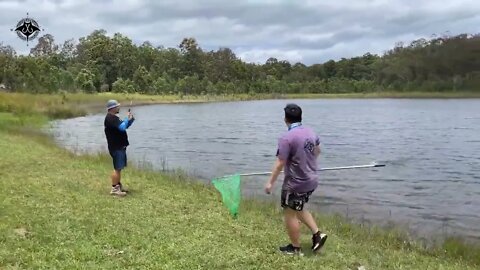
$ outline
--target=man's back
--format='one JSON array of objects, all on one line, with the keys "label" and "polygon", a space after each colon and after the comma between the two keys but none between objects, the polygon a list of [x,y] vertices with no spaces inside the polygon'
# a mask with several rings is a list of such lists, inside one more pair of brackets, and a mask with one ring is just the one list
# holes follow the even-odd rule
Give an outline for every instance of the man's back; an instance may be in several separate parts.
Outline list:
[{"label": "man's back", "polygon": [[316,155],[315,154],[315,146],[319,145],[319,138],[312,129],[303,125],[301,125],[293,128],[284,134],[279,140],[279,158],[286,160],[285,169],[285,179],[283,185],[283,189],[287,189],[296,192],[307,192],[315,189],[318,184]]},{"label": "man's back", "polygon": [[108,148],[110,151],[117,150],[129,145],[128,137],[126,131],[121,131],[119,128],[120,124],[122,123],[119,118],[115,115],[108,113],[105,118],[104,123],[104,129],[107,140]]},{"label": "man's back", "polygon": [[273,167],[272,175],[265,186],[265,193],[270,194],[277,179],[282,169],[284,169],[285,177],[280,198],[281,206],[284,210],[284,220],[288,233],[291,242],[285,246],[279,248],[281,252],[291,255],[303,255],[300,240],[300,233],[301,235],[299,220],[304,224],[308,226],[312,234],[312,251],[317,253],[327,240],[327,235],[321,232],[318,227],[315,220],[309,211],[304,209],[304,205],[309,201],[309,198],[318,186],[318,182],[316,172],[317,168],[316,159],[320,153],[320,140],[313,130],[302,125],[302,109],[294,103],[289,103],[284,109],[285,114],[284,121],[289,130],[279,139],[278,144],[277,158]]}]

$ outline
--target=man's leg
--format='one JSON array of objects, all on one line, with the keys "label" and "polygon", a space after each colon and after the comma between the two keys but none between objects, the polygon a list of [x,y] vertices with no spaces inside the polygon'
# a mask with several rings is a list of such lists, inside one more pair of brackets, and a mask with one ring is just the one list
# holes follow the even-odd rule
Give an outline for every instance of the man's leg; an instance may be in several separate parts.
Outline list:
[{"label": "man's leg", "polygon": [[294,210],[287,207],[284,210],[285,224],[291,243],[294,247],[300,247],[300,225],[297,218],[297,211]]},{"label": "man's leg", "polygon": [[113,170],[113,172],[111,176],[112,182],[112,187],[118,185],[120,183],[121,175],[121,171],[119,170]]},{"label": "man's leg", "polygon": [[[324,244],[327,239],[327,235],[319,231],[318,227],[311,213],[307,210],[303,208],[301,211],[297,211],[296,213],[298,217],[302,222],[308,226],[312,233],[312,250],[315,252],[319,250]],[[309,194],[307,194],[304,199],[305,203],[308,202],[308,198]]]},{"label": "man's leg", "polygon": [[[127,161],[126,148],[120,150],[119,154],[120,156],[121,164],[119,165],[123,170],[127,165]],[[121,174],[119,173],[118,183],[122,192],[126,192],[129,190],[126,190],[122,184],[121,179]]]},{"label": "man's leg", "polygon": [[281,205],[284,210],[284,220],[286,229],[289,237],[291,241],[291,243],[285,246],[280,247],[280,251],[286,254],[290,254],[303,255],[300,246],[300,225],[297,217],[296,210],[292,209],[289,205],[289,197],[290,195],[288,191],[282,189],[281,200]]},{"label": "man's leg", "polygon": [[318,228],[318,227],[313,217],[310,212],[304,209],[305,210],[299,211],[298,210],[297,215],[300,220],[305,224],[308,226],[312,233],[313,234],[317,233],[319,231]]},{"label": "man's leg", "polygon": [[121,180],[121,170],[123,169],[124,165],[124,160],[121,152],[119,151],[115,151],[112,155],[113,160],[114,170],[111,176],[112,188],[110,194],[115,195],[124,196],[127,194],[121,190],[120,182]]}]

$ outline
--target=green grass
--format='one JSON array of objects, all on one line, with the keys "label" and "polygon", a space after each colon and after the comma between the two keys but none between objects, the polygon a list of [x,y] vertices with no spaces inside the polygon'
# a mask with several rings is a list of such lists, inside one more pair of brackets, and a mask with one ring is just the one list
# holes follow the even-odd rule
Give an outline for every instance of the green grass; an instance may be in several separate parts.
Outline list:
[{"label": "green grass", "polygon": [[[212,187],[190,181],[181,175],[167,175],[128,167],[124,174],[124,182],[131,188],[131,194],[124,198],[114,198],[109,195],[109,185],[110,161],[104,156],[76,156],[58,148],[40,135],[35,136],[0,132],[0,151],[2,188],[0,192],[2,207],[0,214],[0,267],[15,269],[121,269],[129,268],[144,269],[346,269],[355,265],[363,265],[368,269],[475,269],[475,264],[463,260],[428,252],[410,243],[406,243],[394,233],[376,232],[352,225],[334,217],[320,217],[319,224],[330,236],[322,254],[314,255],[309,252],[302,258],[283,256],[277,252],[277,246],[287,241],[278,207],[253,201],[245,201],[242,205],[238,220],[232,219],[222,204],[220,197]],[[309,232],[305,231],[302,241],[306,250],[310,244]]]},{"label": "green grass", "polygon": [[[26,96],[6,94],[15,97],[6,103],[2,95],[0,101],[9,112],[0,113],[0,178],[2,185],[0,192],[0,269],[267,269],[347,269],[362,265],[369,269],[478,269],[480,265],[480,249],[451,238],[440,247],[424,248],[401,233],[390,230],[361,227],[336,216],[316,214],[320,227],[330,235],[322,254],[314,255],[308,252],[304,258],[287,257],[277,253],[277,247],[287,242],[277,198],[274,204],[244,199],[238,220],[231,219],[218,194],[211,186],[203,185],[180,174],[164,174],[143,169],[129,167],[124,171],[123,182],[133,191],[125,198],[114,198],[109,195],[109,175],[111,171],[111,162],[107,156],[77,156],[57,147],[39,128],[50,119],[65,116],[49,114],[53,106],[64,108],[67,115],[76,115],[78,111],[69,111],[70,105],[76,103],[88,106],[92,103],[103,101],[108,95],[93,96],[79,95],[68,96],[67,101],[49,96],[37,96],[35,102],[23,101]],[[308,251],[310,237],[305,228],[302,242]],[[151,97],[137,96],[136,101],[147,100]]]}]

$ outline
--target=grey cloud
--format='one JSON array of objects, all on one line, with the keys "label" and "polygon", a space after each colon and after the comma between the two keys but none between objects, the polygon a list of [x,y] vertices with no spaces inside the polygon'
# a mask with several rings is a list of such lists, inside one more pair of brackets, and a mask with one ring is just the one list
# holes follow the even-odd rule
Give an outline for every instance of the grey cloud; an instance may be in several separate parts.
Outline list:
[{"label": "grey cloud", "polygon": [[114,0],[104,1],[84,0],[24,1],[2,0],[0,4],[0,41],[14,46],[17,51],[28,51],[23,41],[19,40],[9,29],[28,11],[35,17],[48,33],[54,35],[58,43],[70,38],[77,38],[87,35],[96,29],[105,29],[110,34],[119,32],[129,37],[137,43],[149,40],[155,45],[174,47],[178,45],[183,37],[195,37],[204,50],[213,50],[219,47],[229,47],[249,61],[264,63],[268,57],[297,61],[301,60],[307,64],[360,55],[367,52],[382,53],[392,47],[397,41],[408,43],[417,38],[428,38],[433,34],[441,34],[447,31],[453,34],[476,31],[480,20],[480,3],[472,0],[451,0],[440,3],[434,0],[417,1],[407,0],[374,0],[350,1],[346,0],[326,1],[305,0],[301,1],[285,0],[255,0],[236,1],[212,0],[196,1]]}]

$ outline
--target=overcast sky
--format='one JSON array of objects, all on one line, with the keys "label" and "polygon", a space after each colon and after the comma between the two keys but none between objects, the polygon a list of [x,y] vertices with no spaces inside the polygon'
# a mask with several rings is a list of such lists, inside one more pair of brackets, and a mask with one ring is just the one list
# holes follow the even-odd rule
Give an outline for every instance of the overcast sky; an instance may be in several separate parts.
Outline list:
[{"label": "overcast sky", "polygon": [[[19,52],[25,53],[29,51],[25,41],[20,40],[11,30],[29,11],[29,16],[37,21],[44,30],[40,35],[48,33],[53,35],[58,43],[71,38],[77,39],[89,34],[96,29],[105,29],[110,36],[119,31],[139,44],[147,40],[156,46],[177,47],[183,37],[195,37],[202,48],[206,50],[214,50],[220,47],[229,47],[245,61],[263,63],[270,57],[308,64],[325,62],[329,60],[362,55],[367,52],[379,54],[393,47],[396,42],[401,41],[408,43],[417,38],[429,38],[434,34],[441,35],[447,33],[454,35],[461,33],[479,33],[480,19],[480,0],[472,0],[291,0],[117,0],[96,1],[82,0],[26,0],[22,1],[0,0],[0,42],[13,46]],[[36,39],[29,47],[36,44]]]}]

